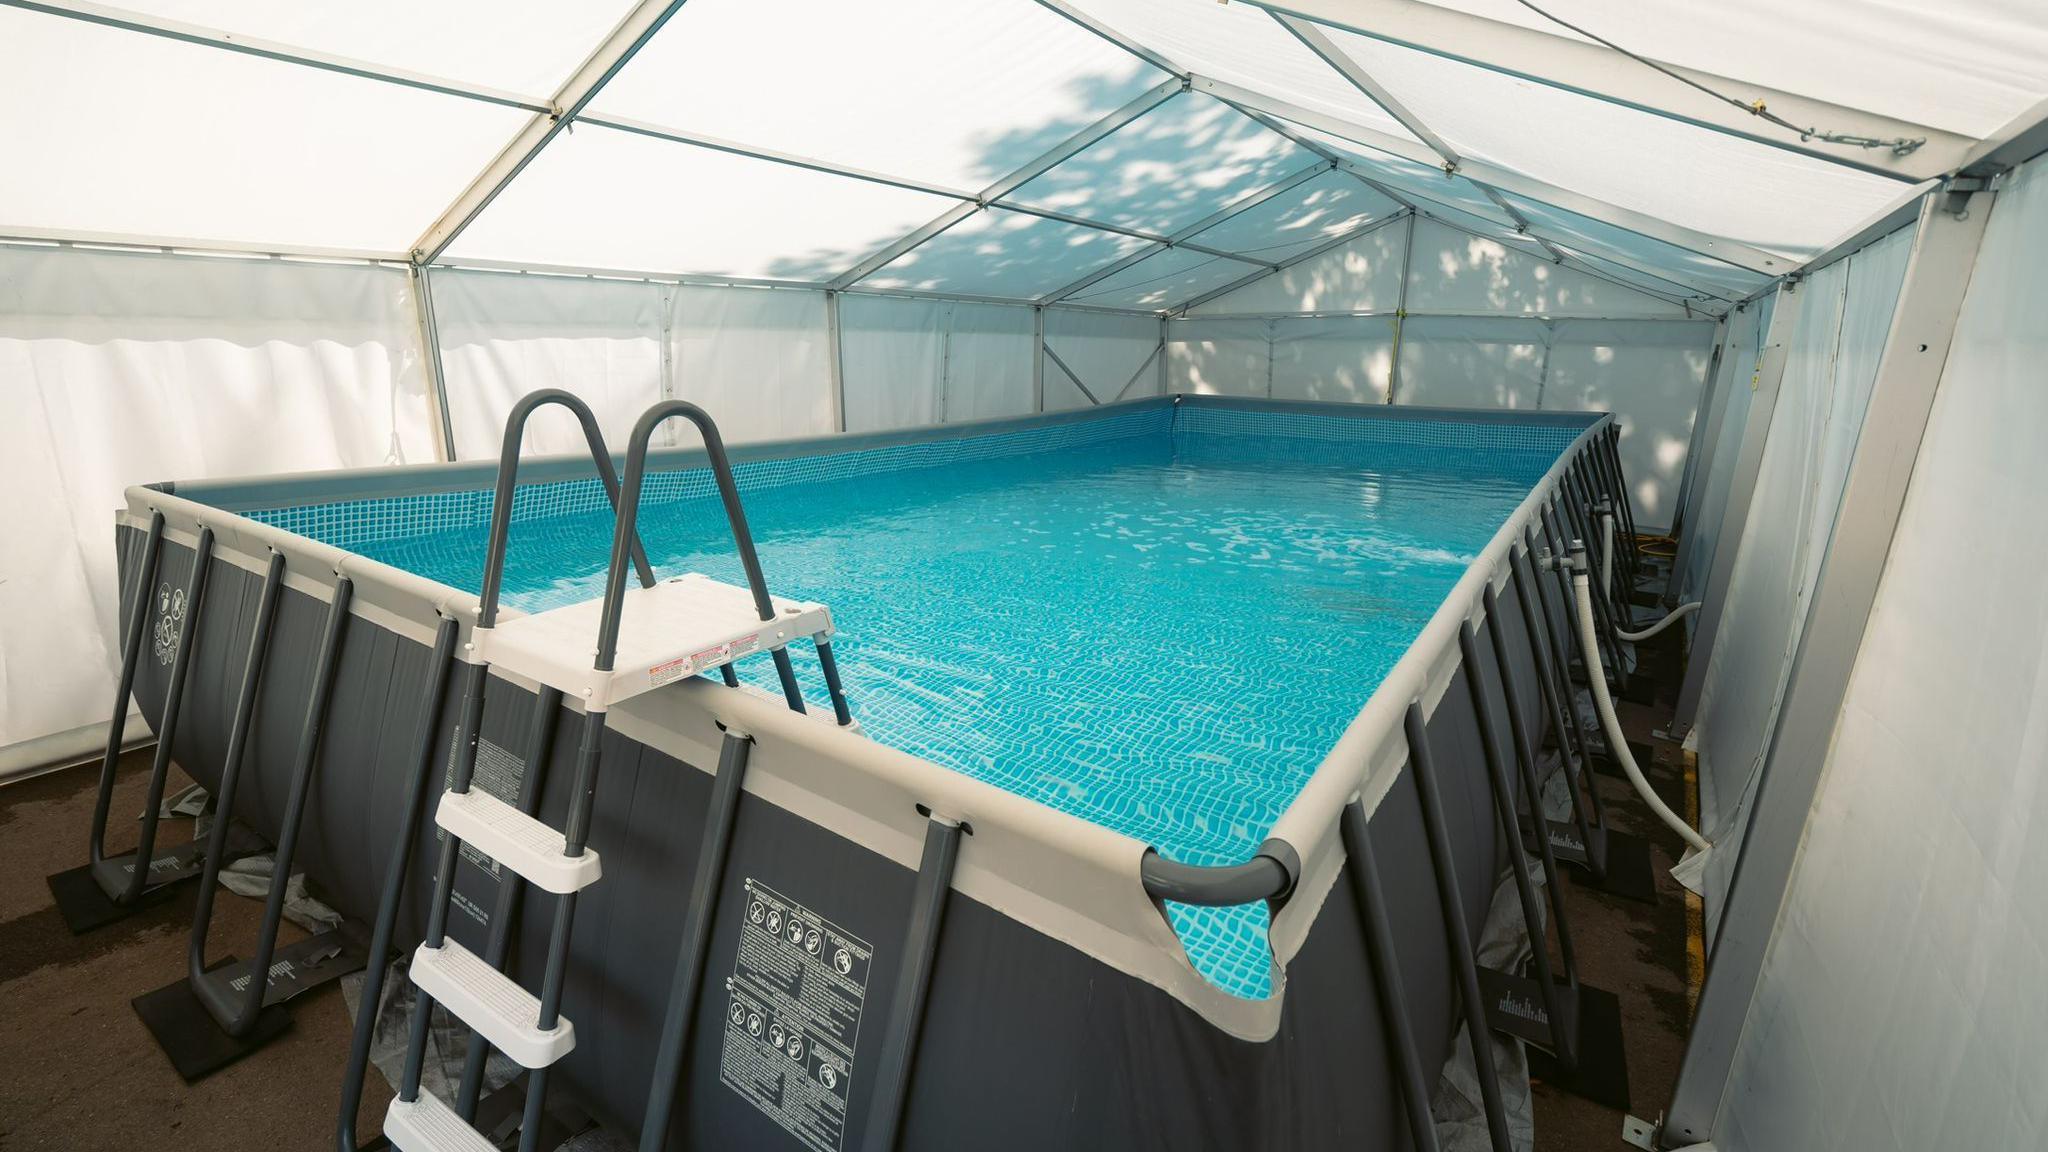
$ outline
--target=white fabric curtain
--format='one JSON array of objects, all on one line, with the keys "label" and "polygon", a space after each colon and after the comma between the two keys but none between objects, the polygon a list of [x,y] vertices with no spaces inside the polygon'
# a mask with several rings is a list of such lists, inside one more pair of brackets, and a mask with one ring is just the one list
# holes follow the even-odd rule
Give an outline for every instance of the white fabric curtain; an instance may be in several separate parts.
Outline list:
[{"label": "white fabric curtain", "polygon": [[941,397],[941,419],[952,422],[1020,415],[1033,412],[1035,404],[1032,377],[1032,361],[1035,321],[1031,307],[964,302],[948,303],[944,385]]},{"label": "white fabric curtain", "polygon": [[843,294],[839,302],[846,429],[853,433],[939,423],[945,330],[942,302],[934,300]]},{"label": "white fabric curtain", "polygon": [[[543,387],[562,388],[576,395],[592,407],[608,446],[621,449],[640,414],[663,395],[669,286],[646,282],[488,272],[434,271],[431,283],[457,459],[497,458],[507,414],[520,397]],[[584,452],[586,443],[572,415],[556,407],[537,412],[527,426],[523,451],[542,454]]]},{"label": "white fabric curtain", "polygon": [[1637,524],[1646,530],[1671,526],[1695,417],[1712,359],[1715,324],[1707,321],[1628,321],[1562,320],[1555,323],[1540,407],[1555,410],[1613,411],[1620,416],[1619,452]]},{"label": "white fabric curtain", "polygon": [[[1708,320],[1645,320],[1539,319],[1514,316],[1410,316],[1401,322],[1394,402],[1426,406],[1615,411],[1624,425],[1621,448],[1639,524],[1668,525],[1712,348],[1715,324]],[[1396,342],[1392,316],[1269,318],[1200,317],[1168,323],[1169,385],[1174,390],[1194,393],[1385,404]]]},{"label": "white fabric curtain", "polygon": [[2043,1140],[2040,1070],[2048,1059],[2048,1035],[2037,1024],[2048,910],[2041,900],[2048,846],[2048,589],[2039,576],[2048,563],[2048,455],[2040,450],[2048,412],[2041,365],[2048,361],[2048,280],[2048,169],[2039,161],[2020,170],[1994,204],[1932,409],[1801,847],[1733,1064],[1715,1145],[1733,1151],[2035,1147]]},{"label": "white fabric curtain", "polygon": [[1273,398],[1336,402],[1385,403],[1393,346],[1391,318],[1377,317],[1276,319],[1271,326],[1270,368]]},{"label": "white fabric curtain", "polygon": [[1710,944],[1739,851],[1740,832],[1783,697],[1788,668],[1804,624],[1807,601],[1827,548],[1837,506],[1910,253],[1910,232],[1901,232],[1812,274],[1798,290],[1808,294],[1787,353],[1786,367],[1702,691],[1697,725],[1705,835],[1717,844],[1706,877],[1707,922]]},{"label": "white fabric curtain", "polygon": [[[825,295],[813,291],[682,285],[671,289],[673,364],[667,395],[696,402],[710,412],[728,443],[822,435],[836,430]],[[684,443],[695,443],[693,433],[672,428]]]},{"label": "white fabric curtain", "polygon": [[9,492],[0,537],[0,749],[107,720],[119,658],[113,518],[127,486],[154,481],[432,461],[436,453],[407,274],[390,267],[217,259],[0,246],[0,381],[7,418],[0,421],[0,466]]},{"label": "white fabric curtain", "polygon": [[[1044,314],[1046,345],[1077,375],[1100,403],[1158,394],[1157,363],[1146,364],[1160,344],[1161,326],[1156,317],[1048,307]],[[1049,356],[1044,369],[1046,410],[1088,407],[1090,401]]]},{"label": "white fabric curtain", "polygon": [[1703,474],[1695,474],[1680,551],[1684,567],[1679,586],[1680,602],[1698,599],[1703,592],[1712,564],[1755,387],[1776,298],[1773,294],[1728,316],[1729,332],[1718,371],[1712,426],[1705,431],[1715,442],[1711,463]]}]

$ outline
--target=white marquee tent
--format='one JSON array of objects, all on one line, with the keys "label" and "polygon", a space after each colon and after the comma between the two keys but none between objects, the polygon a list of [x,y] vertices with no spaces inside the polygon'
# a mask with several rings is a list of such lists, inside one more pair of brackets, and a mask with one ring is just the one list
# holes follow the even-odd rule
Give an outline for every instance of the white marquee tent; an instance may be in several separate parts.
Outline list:
[{"label": "white marquee tent", "polygon": [[[1847,642],[1846,684],[1866,617],[1878,637],[1891,527],[1938,517],[1897,497],[1871,546],[1854,520],[1878,491],[1871,438],[1904,418],[1909,461],[1929,420],[1892,409],[1909,319],[2011,347],[1948,360],[2013,385],[2040,356],[2038,248],[2048,217],[2028,160],[2047,147],[2048,18],[2015,0],[1682,4],[1669,0],[877,0],[273,4],[246,0],[138,0],[139,6],[0,0],[0,473],[9,487],[0,554],[0,775],[63,760],[101,739],[115,659],[111,508],[138,481],[480,457],[492,451],[511,401],[543,383],[578,391],[615,436],[656,397],[698,399],[738,441],[980,419],[1184,390],[1354,402],[1615,410],[1639,522],[1679,532],[1675,593],[1706,597],[1678,721],[1700,744],[1704,825],[1762,837],[1784,857],[1748,912],[1723,863],[1709,883],[1709,921],[1745,976],[1711,985],[1674,1120],[1738,1147],[1839,1146],[1792,1122],[1812,1101],[1761,1086],[1802,1073],[1843,1107],[1885,1089],[1756,1047],[1785,1029],[1769,979],[1813,960],[1775,953],[1780,897],[1826,881],[1790,871],[1808,807],[1828,813],[1821,741],[1777,831],[1754,817],[1767,773],[1806,722],[1885,687],[1862,680],[1813,697],[1810,647]],[[1954,450],[1997,429],[1951,385],[1927,435]],[[1828,617],[1853,544],[1872,587],[1847,625]],[[1993,196],[2002,288],[1987,296],[1978,237]],[[1800,946],[1849,948],[1837,926],[1807,920]],[[571,448],[572,429],[539,421],[532,448]],[[1958,500],[1974,483],[1920,462]],[[1892,561],[1932,564],[1902,542]]]}]

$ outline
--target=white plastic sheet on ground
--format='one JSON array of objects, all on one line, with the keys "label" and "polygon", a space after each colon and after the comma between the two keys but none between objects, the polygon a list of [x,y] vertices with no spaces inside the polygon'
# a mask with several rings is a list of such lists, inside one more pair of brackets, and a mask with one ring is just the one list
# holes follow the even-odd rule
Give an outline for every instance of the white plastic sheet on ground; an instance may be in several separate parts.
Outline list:
[{"label": "white plastic sheet on ground", "polygon": [[1709,660],[1696,723],[1703,794],[1714,806],[1702,812],[1702,832],[1717,845],[1706,872],[1707,923],[1710,943],[1739,853],[1740,829],[1775,722],[1812,588],[1827,547],[1846,471],[1855,446],[1910,252],[1910,231],[1903,231],[1814,273],[1798,289],[1807,295],[1788,349],[1785,369],[1718,630]]},{"label": "white plastic sheet on ground", "polygon": [[1715,1144],[1732,1151],[2040,1147],[2048,1126],[2038,1081],[2045,1057],[2040,977],[2048,961],[2041,892],[2048,883],[2048,593],[2040,574],[2048,565],[2048,456],[2040,448],[2048,407],[2041,379],[2048,337],[2038,319],[2048,307],[2048,173],[2037,160],[2000,194],[1989,221],[1795,867],[1734,1063]]},{"label": "white plastic sheet on ground", "polygon": [[107,720],[119,658],[113,515],[129,485],[158,481],[434,460],[426,393],[406,273],[392,268],[149,256],[0,246],[0,387],[6,394],[7,418],[0,421],[0,472],[9,494],[0,559],[0,747]]}]

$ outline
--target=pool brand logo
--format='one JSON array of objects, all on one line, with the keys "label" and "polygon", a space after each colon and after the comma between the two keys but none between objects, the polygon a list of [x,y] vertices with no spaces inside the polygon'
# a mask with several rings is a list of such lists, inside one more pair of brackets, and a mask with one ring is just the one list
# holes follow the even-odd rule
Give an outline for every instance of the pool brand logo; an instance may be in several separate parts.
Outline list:
[{"label": "pool brand logo", "polygon": [[157,610],[153,648],[158,664],[168,666],[177,652],[179,634],[186,609],[186,592],[182,589],[174,589],[166,582],[157,591]]}]

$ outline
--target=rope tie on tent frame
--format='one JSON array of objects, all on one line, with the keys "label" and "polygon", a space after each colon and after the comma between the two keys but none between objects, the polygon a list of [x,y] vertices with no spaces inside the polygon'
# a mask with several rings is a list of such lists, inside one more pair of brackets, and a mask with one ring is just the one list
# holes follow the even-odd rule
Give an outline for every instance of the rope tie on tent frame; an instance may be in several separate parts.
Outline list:
[{"label": "rope tie on tent frame", "polygon": [[1728,104],[1797,135],[1802,142],[1813,140],[1866,149],[1887,148],[1896,156],[1906,156],[1925,144],[1926,137],[1878,138],[1854,133],[1825,130],[1814,126],[1802,126],[1770,111],[1762,98],[1746,101],[1726,94],[1691,78],[1665,65],[1631,51],[1608,39],[1546,11],[1529,0],[1516,0],[1520,5],[1550,21],[1721,102]]}]

